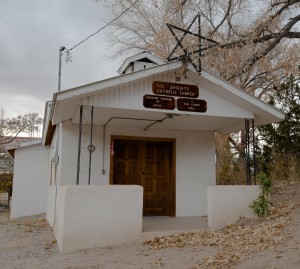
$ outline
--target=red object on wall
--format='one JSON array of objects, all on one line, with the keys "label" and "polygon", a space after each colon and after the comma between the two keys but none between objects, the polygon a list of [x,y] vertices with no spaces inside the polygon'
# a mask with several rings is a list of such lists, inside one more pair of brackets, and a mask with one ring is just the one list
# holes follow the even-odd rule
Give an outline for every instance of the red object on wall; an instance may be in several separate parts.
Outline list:
[{"label": "red object on wall", "polygon": [[111,141],[110,150],[110,155],[114,155],[114,143],[115,142]]}]

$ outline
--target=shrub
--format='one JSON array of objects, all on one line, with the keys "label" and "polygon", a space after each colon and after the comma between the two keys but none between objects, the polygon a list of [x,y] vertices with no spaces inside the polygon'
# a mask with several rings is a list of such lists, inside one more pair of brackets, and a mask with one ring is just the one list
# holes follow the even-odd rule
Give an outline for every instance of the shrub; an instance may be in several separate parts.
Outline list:
[{"label": "shrub", "polygon": [[270,203],[269,198],[270,190],[271,192],[272,183],[271,179],[264,174],[260,174],[258,177],[259,183],[260,181],[261,192],[256,200],[251,203],[250,207],[258,217],[262,218],[267,216],[269,213],[269,209]]},{"label": "shrub", "polygon": [[13,175],[12,173],[2,173],[4,174],[0,174],[0,192],[7,192],[11,197],[12,191]]}]

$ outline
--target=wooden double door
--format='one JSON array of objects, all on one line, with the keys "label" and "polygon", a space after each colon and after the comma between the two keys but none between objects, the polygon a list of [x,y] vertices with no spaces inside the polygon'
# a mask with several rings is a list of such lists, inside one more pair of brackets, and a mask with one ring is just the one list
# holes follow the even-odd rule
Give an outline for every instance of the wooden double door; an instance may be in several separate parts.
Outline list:
[{"label": "wooden double door", "polygon": [[114,141],[113,170],[113,184],[136,185],[140,185],[144,187],[143,214],[145,216],[169,216],[174,215],[175,205],[175,195],[173,178],[172,151],[172,143],[163,141],[141,141],[116,139]]}]

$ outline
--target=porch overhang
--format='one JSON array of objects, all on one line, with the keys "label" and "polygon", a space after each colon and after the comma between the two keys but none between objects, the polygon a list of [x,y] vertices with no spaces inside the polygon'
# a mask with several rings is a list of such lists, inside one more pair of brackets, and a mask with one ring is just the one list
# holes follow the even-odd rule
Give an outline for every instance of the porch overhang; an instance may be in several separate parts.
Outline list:
[{"label": "porch overhang", "polygon": [[[176,130],[199,131],[208,132],[215,131],[227,133],[242,129],[244,128],[245,120],[244,118],[210,116],[202,114],[180,113],[176,113],[165,110],[161,111],[149,111],[114,108],[98,107],[94,107],[94,114],[93,121],[94,125],[105,125],[122,127],[143,129],[145,132],[149,129],[164,130]],[[90,111],[88,107],[84,107],[83,112],[83,124],[90,124]],[[72,119],[72,124],[79,124],[80,112],[80,107],[78,107],[77,111]]]},{"label": "porch overhang", "polygon": [[[223,133],[230,133],[241,130],[245,128],[245,118],[250,119],[255,119],[255,126],[257,126],[280,121],[282,113],[278,113],[278,116],[266,112],[265,110],[257,108],[257,114],[249,113],[247,117],[243,116],[239,117],[232,117],[216,115],[208,115],[204,113],[195,113],[187,112],[183,113],[177,110],[172,111],[166,110],[150,110],[128,109],[120,108],[102,107],[94,106],[94,114],[93,119],[94,125],[105,125],[108,121],[110,126],[114,126],[138,128],[146,130],[151,123],[155,123],[150,128],[161,130],[167,129],[172,130],[207,131],[215,131]],[[74,102],[70,102],[64,109],[60,109],[59,113],[63,115],[68,111],[69,107],[76,108],[69,120],[71,120],[73,124],[79,124],[80,112],[80,107],[82,104],[75,99]],[[83,124],[89,124],[90,112],[88,108],[90,106],[84,106],[83,113]]]}]

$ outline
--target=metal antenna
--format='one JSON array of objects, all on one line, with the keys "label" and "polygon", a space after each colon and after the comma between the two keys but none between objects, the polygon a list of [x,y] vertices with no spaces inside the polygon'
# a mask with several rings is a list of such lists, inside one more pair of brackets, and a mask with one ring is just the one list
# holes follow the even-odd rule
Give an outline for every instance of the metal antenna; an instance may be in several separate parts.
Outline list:
[{"label": "metal antenna", "polygon": [[201,51],[202,47],[201,28],[201,17],[199,12],[198,15],[198,43],[199,41],[198,47],[199,51],[198,66],[198,74],[201,74],[202,68],[202,64],[201,59],[202,55]]},{"label": "metal antenna", "polygon": [[61,87],[61,61],[63,52],[65,49],[64,45],[63,47],[62,45],[59,49],[59,65],[58,80],[58,91],[60,91]]}]

